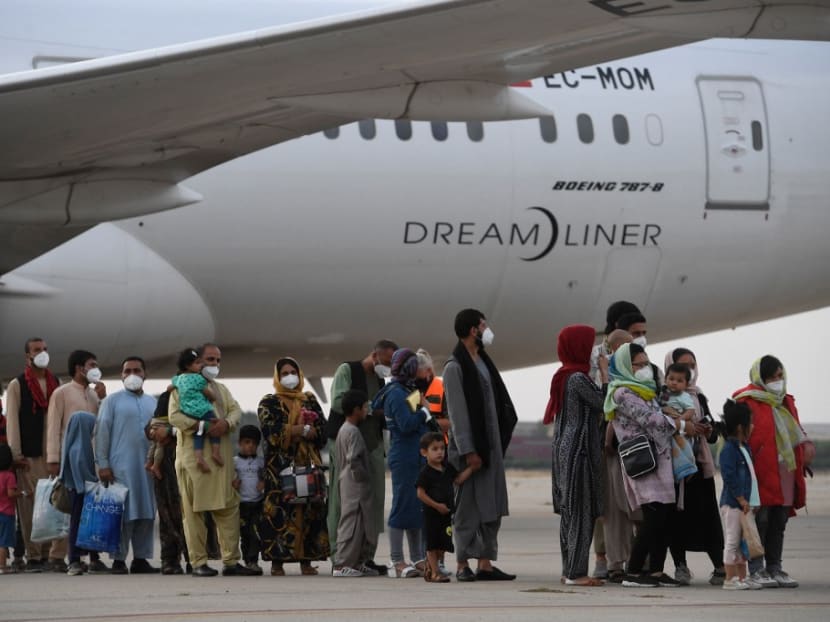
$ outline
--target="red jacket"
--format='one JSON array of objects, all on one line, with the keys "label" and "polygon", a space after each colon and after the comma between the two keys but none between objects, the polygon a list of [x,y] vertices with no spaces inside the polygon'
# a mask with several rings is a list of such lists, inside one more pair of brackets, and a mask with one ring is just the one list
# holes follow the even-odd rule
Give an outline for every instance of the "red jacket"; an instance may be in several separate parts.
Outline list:
[{"label": "red jacket", "polygon": [[[781,487],[777,448],[775,438],[775,425],[771,405],[749,398],[743,398],[737,401],[747,403],[752,412],[754,428],[748,443],[752,452],[752,458],[758,483],[761,505],[766,506],[783,505],[784,499]],[[796,460],[795,481],[795,491],[792,509],[799,509],[806,505],[806,486],[804,474],[804,447],[800,445],[793,449]],[[786,394],[783,404],[798,423],[799,419],[793,396]],[[733,397],[747,390],[764,390],[751,384],[733,393]]]}]

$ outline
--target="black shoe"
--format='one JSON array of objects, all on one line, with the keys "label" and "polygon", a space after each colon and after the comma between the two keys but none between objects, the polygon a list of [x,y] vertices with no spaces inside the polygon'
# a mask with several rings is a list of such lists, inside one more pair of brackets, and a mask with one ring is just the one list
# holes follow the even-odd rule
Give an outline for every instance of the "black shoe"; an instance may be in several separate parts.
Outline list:
[{"label": "black shoe", "polygon": [[475,574],[476,581],[511,581],[516,579],[516,575],[506,573],[494,566],[491,570],[487,571],[483,570],[478,570]]},{"label": "black shoe", "polygon": [[373,560],[365,563],[364,565],[371,569],[377,571],[379,576],[388,576],[388,568],[386,565],[382,565],[376,564]]},{"label": "black shoe", "polygon": [[115,560],[112,565],[110,570],[110,574],[117,575],[127,575],[129,572],[124,560]]},{"label": "black shoe", "polygon": [[66,563],[63,559],[50,559],[46,567],[46,571],[53,572],[63,574],[67,573],[68,567]]},{"label": "black shoe", "polygon": [[625,573],[621,570],[611,570],[609,572],[608,583],[621,584],[625,577]]},{"label": "black shoe", "polygon": [[161,574],[166,575],[184,575],[184,570],[180,564],[176,563],[177,564],[172,564],[166,565],[162,567]]},{"label": "black shoe", "polygon": [[185,568],[185,573],[189,575],[193,573],[193,568],[190,562],[187,562]]},{"label": "black shoe", "polygon": [[106,564],[99,559],[95,560],[91,560],[89,564],[87,569],[88,573],[92,575],[109,574],[111,569],[107,567]]},{"label": "black shoe", "polygon": [[42,573],[44,570],[44,564],[42,560],[28,560],[25,567],[25,573]]},{"label": "black shoe", "polygon": [[462,582],[475,582],[477,578],[471,569],[467,566],[461,570],[456,573],[456,577],[457,581]]},{"label": "black shoe", "polygon": [[622,581],[623,587],[643,587],[647,588],[652,587],[659,587],[660,583],[657,578],[647,574],[634,575],[630,574],[624,577]]},{"label": "black shoe", "polygon": [[210,567],[206,564],[193,568],[192,573],[193,576],[202,577],[212,577],[218,575],[218,571]]},{"label": "black shoe", "polygon": [[660,574],[662,575],[655,577],[661,587],[678,587],[683,585],[680,581],[676,580],[665,573]]},{"label": "black shoe", "polygon": [[262,574],[261,570],[259,572],[237,563],[233,565],[225,565],[222,570],[222,576],[257,576]]},{"label": "black shoe", "polygon": [[130,574],[154,574],[159,573],[159,568],[151,566],[149,562],[145,559],[139,559],[134,559],[133,560],[130,566]]}]

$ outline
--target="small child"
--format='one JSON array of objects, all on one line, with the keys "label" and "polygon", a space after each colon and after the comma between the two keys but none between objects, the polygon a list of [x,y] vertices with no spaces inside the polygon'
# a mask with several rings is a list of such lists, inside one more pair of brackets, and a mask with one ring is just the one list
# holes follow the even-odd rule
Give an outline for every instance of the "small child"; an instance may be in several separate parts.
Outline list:
[{"label": "small child", "polygon": [[468,466],[459,474],[452,465],[443,465],[446,448],[442,434],[438,432],[427,432],[420,440],[420,453],[428,461],[423,467],[416,483],[418,499],[422,502],[424,512],[423,516],[424,522],[423,532],[426,540],[427,564],[424,575],[425,582],[449,583],[451,579],[440,571],[439,562],[446,551],[453,552],[451,519],[452,519],[454,491],[453,484],[459,485],[469,478],[475,470]]},{"label": "small child", "polygon": [[[691,370],[684,364],[675,363],[668,366],[665,380],[666,384],[661,399],[663,413],[673,419],[679,419],[691,423],[695,415],[694,403],[691,397],[686,391],[688,384],[691,380]],[[698,471],[692,445],[681,433],[675,433],[672,438],[672,461],[675,481],[679,482]]]},{"label": "small child", "polygon": [[11,568],[7,566],[8,549],[15,547],[16,537],[15,510],[16,499],[21,495],[18,489],[15,475],[13,469],[13,457],[9,445],[0,445],[0,574],[12,573]]},{"label": "small child", "polygon": [[257,449],[262,437],[260,429],[253,425],[245,425],[240,429],[238,442],[239,454],[234,457],[235,476],[233,487],[238,490],[241,498],[239,510],[240,514],[240,528],[241,550],[246,567],[262,575],[262,570],[258,563],[260,544],[257,528],[261,517],[264,486],[262,475],[264,467],[264,458],[257,455]]},{"label": "small child", "polygon": [[760,507],[760,501],[757,482],[749,448],[746,442],[751,434],[753,426],[750,408],[744,403],[728,400],[724,405],[724,434],[726,441],[720,453],[719,460],[723,483],[723,488],[720,499],[720,511],[723,525],[724,539],[724,563],[726,574],[723,589],[728,590],[756,589],[761,586],[747,582],[747,561],[741,549],[742,532],[741,515],[749,513],[752,507]]},{"label": "small child", "polygon": [[[199,421],[198,429],[193,436],[193,446],[198,468],[203,472],[210,472],[210,468],[203,457],[204,440],[209,428],[210,421],[217,419],[211,404],[216,399],[201,371],[203,365],[201,359],[195,350],[186,349],[179,354],[178,367],[179,374],[173,377],[172,384],[179,392],[179,402],[182,413],[189,417]],[[218,466],[223,466],[224,462],[221,456],[220,444],[221,439],[217,437],[209,437],[212,451],[212,459]]]},{"label": "small child", "polygon": [[364,577],[363,567],[370,560],[376,543],[372,520],[372,495],[370,482],[368,449],[358,426],[368,415],[369,407],[367,395],[363,391],[349,390],[342,396],[341,407],[346,420],[337,434],[335,450],[339,475],[338,485],[341,503],[341,514],[337,529],[337,544],[332,575],[336,577]]}]

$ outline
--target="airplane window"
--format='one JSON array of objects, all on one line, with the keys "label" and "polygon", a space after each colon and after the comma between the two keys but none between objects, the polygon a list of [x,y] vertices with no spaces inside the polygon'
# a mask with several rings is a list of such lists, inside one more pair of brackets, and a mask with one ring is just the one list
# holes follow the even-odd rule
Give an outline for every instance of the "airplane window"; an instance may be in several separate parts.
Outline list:
[{"label": "airplane window", "polygon": [[759,151],[763,151],[763,140],[761,123],[758,121],[752,121],[751,126],[752,137],[753,145],[754,150]]},{"label": "airplane window", "polygon": [[612,123],[613,131],[616,142],[622,145],[627,144],[630,138],[629,126],[626,117],[620,114],[615,114],[612,119]]},{"label": "airplane window", "polygon": [[376,134],[376,125],[374,119],[369,119],[367,120],[362,120],[358,122],[360,136],[367,140],[375,139]]},{"label": "airplane window", "polygon": [[412,136],[412,126],[411,121],[398,119],[399,120],[395,120],[395,128],[397,137],[401,140],[410,140]]},{"label": "airplane window", "polygon": [[648,114],[645,119],[646,135],[650,144],[657,147],[663,143],[663,129],[661,120],[656,114]]},{"label": "airplane window", "polygon": [[445,141],[448,137],[448,126],[446,122],[440,121],[435,121],[431,123],[431,129],[433,138],[438,141]]},{"label": "airplane window", "polygon": [[546,143],[552,143],[556,141],[557,137],[557,128],[555,118],[552,116],[543,116],[539,118],[540,129],[542,138]]},{"label": "airplane window", "polygon": [[484,136],[484,130],[483,123],[478,121],[472,121],[466,123],[467,133],[470,140],[474,142],[479,142],[483,140]]},{"label": "airplane window", "polygon": [[330,128],[323,130],[323,134],[329,139],[333,140],[338,138],[340,130],[339,126],[337,127]]},{"label": "airplane window", "polygon": [[577,116],[577,128],[579,137],[582,142],[586,144],[593,142],[594,138],[594,130],[591,117],[587,114],[582,113]]}]

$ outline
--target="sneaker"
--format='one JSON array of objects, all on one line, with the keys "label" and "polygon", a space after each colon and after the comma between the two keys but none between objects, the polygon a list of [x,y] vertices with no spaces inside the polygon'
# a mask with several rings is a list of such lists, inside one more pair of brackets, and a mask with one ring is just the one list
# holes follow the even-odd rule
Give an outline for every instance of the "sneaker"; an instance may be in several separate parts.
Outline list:
[{"label": "sneaker", "polygon": [[655,577],[661,587],[678,587],[682,585],[681,582],[671,577],[665,573],[661,573],[661,575]]},{"label": "sneaker", "polygon": [[344,567],[334,569],[332,575],[334,577],[360,577],[364,576],[361,570],[353,568],[344,566]]},{"label": "sneaker", "polygon": [[111,569],[111,574],[116,575],[125,575],[129,573],[128,569],[124,560],[114,560]]},{"label": "sneaker", "polygon": [[746,590],[750,589],[749,585],[742,581],[738,577],[734,577],[723,582],[722,589],[727,590],[733,591],[738,590]]},{"label": "sneaker", "polygon": [[750,590],[761,590],[764,586],[760,583],[756,581],[749,576],[748,576],[742,581],[747,585],[748,585]]},{"label": "sneaker", "polygon": [[363,576],[375,577],[379,576],[379,571],[364,564],[357,569],[362,573]]},{"label": "sneaker", "polygon": [[48,561],[47,568],[48,571],[62,574],[67,573],[68,567],[64,560],[55,558],[57,559],[51,559]]},{"label": "sneaker", "polygon": [[608,578],[608,573],[607,558],[597,558],[595,564],[595,568],[592,576],[595,578],[602,579],[604,580]]},{"label": "sneaker", "polygon": [[28,560],[26,564],[25,571],[27,573],[42,573],[44,570],[44,565],[43,561],[38,559],[39,560]]},{"label": "sneaker", "polygon": [[444,561],[439,561],[438,568],[439,568],[439,572],[442,576],[446,576],[451,577],[452,575],[452,571],[448,570],[445,565]]},{"label": "sneaker", "polygon": [[798,582],[790,577],[787,573],[782,570],[780,570],[773,575],[772,578],[777,584],[779,587],[783,587],[794,588],[799,586]]},{"label": "sneaker", "polygon": [[262,568],[255,562],[249,562],[245,564],[245,567],[255,573],[257,577],[263,574]]},{"label": "sneaker", "polygon": [[159,568],[151,566],[149,562],[145,559],[138,558],[134,558],[131,563],[129,570],[131,574],[155,574],[160,572]]},{"label": "sneaker", "polygon": [[106,564],[99,559],[97,560],[92,560],[88,565],[87,572],[92,575],[109,574],[110,572],[110,568],[106,566]]},{"label": "sneaker", "polygon": [[693,575],[688,566],[684,564],[681,564],[675,567],[674,579],[681,585],[686,586],[690,585]]},{"label": "sneaker", "polygon": [[715,569],[711,574],[709,580],[710,585],[717,586],[723,585],[725,578],[725,570],[721,569]]},{"label": "sneaker", "polygon": [[750,577],[753,581],[761,585],[763,589],[771,588],[775,588],[779,587],[778,582],[768,574],[766,570],[761,570],[752,574]]},{"label": "sneaker", "polygon": [[634,575],[628,574],[622,579],[622,587],[640,587],[644,588],[659,587],[660,583],[657,578],[647,574]]},{"label": "sneaker", "polygon": [[66,574],[70,576],[78,576],[84,574],[84,570],[80,562],[72,562],[68,567]]},{"label": "sneaker", "polygon": [[26,568],[26,563],[22,557],[14,559],[11,564],[11,569],[13,573],[21,573],[25,572]]}]

